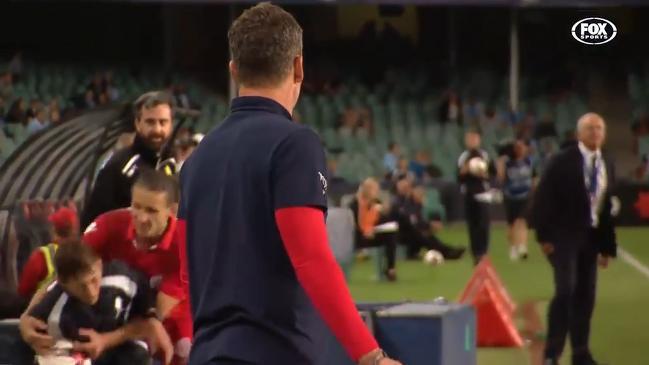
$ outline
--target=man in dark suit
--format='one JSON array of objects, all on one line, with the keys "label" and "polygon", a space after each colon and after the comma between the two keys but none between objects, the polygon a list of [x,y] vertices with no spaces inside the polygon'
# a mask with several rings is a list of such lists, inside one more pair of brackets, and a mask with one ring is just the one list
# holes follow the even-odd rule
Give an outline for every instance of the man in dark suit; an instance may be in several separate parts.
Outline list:
[{"label": "man in dark suit", "polygon": [[606,127],[602,117],[594,113],[587,113],[579,119],[577,127],[578,143],[563,150],[551,160],[540,182],[535,199],[534,213],[537,226],[537,239],[552,265],[554,273],[555,293],[549,311],[548,335],[545,352],[546,365],[557,365],[569,332],[573,351],[572,365],[597,365],[592,356],[588,344],[591,319],[594,307],[597,278],[597,263],[603,268],[607,267],[609,258],[616,256],[617,244],[611,212],[611,193],[615,178],[614,170],[608,159],[601,154],[601,147],[605,139]]}]

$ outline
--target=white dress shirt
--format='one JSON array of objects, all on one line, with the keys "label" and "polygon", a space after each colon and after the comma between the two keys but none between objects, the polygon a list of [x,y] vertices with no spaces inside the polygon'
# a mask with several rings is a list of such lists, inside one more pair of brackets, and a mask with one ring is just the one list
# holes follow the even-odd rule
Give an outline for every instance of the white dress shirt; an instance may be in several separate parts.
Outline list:
[{"label": "white dress shirt", "polygon": [[[578,146],[584,161],[584,179],[587,192],[589,191],[590,185],[590,176],[593,168],[598,168],[597,187],[594,197],[589,195],[592,228],[593,227],[597,227],[599,223],[599,214],[602,208],[606,190],[607,188],[607,173],[605,164],[600,150],[593,151],[589,149],[581,142],[579,142]],[[595,166],[593,166],[593,156],[595,156]]]}]

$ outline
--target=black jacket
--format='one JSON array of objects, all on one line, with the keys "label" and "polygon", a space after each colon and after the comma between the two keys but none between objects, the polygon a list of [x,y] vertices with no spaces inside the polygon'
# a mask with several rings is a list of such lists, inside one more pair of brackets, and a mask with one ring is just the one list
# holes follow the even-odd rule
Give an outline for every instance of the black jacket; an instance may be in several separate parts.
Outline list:
[{"label": "black jacket", "polygon": [[589,244],[595,244],[599,252],[606,255],[616,257],[617,245],[613,219],[611,212],[611,195],[615,182],[615,174],[614,167],[604,155],[607,177],[607,188],[599,217],[599,223],[595,231],[594,237],[591,237],[590,203],[584,180],[584,163],[582,154],[577,146],[572,146],[560,152],[552,158],[541,179],[534,197],[534,219],[536,227],[537,240],[541,243],[549,242],[554,245],[556,250],[566,249],[568,245]]},{"label": "black jacket", "polygon": [[151,149],[138,137],[136,137],[134,143],[129,147],[116,151],[100,171],[97,177],[91,194],[88,200],[82,215],[81,223],[81,227],[84,228],[94,221],[99,215],[112,210],[128,207],[131,202],[131,189],[139,171],[143,168],[148,168],[155,169],[159,159],[157,152]]}]

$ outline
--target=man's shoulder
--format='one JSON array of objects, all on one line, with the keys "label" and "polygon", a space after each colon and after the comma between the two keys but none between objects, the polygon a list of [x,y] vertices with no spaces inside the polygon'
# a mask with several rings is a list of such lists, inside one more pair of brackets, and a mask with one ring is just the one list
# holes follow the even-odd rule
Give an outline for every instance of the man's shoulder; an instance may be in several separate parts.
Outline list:
[{"label": "man's shoulder", "polygon": [[106,167],[111,166],[121,166],[128,162],[129,160],[137,155],[137,152],[131,147],[125,147],[115,151],[106,163]]},{"label": "man's shoulder", "polygon": [[571,161],[578,157],[580,154],[579,148],[576,146],[570,146],[561,150],[555,155],[553,159],[554,159],[555,163],[562,163],[565,161]]},{"label": "man's shoulder", "polygon": [[113,231],[125,230],[131,225],[132,216],[128,208],[123,208],[121,209],[113,210],[102,214],[96,218],[94,222],[88,227],[87,231],[95,229],[100,225],[102,226],[106,226]]}]

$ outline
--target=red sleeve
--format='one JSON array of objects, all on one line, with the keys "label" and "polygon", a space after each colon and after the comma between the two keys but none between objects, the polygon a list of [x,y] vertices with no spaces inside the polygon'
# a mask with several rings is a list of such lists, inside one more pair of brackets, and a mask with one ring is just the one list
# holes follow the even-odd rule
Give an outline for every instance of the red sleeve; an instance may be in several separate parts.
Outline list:
[{"label": "red sleeve", "polygon": [[362,356],[378,348],[377,342],[363,322],[357,310],[346,284],[342,271],[337,263],[329,246],[323,212],[319,209],[308,207],[295,207],[276,210],[275,217],[284,245],[300,283],[315,306],[329,327],[354,361],[358,361]]},{"label": "red sleeve", "polygon": [[[99,217],[88,226],[85,231],[83,235],[83,242],[93,247],[98,254],[103,257],[104,255],[104,247],[106,247],[109,240],[110,234],[110,226],[112,225],[107,222],[108,218],[105,213]],[[113,229],[115,228],[113,224]]]},{"label": "red sleeve", "polygon": [[176,228],[178,237],[178,252],[180,263],[180,281],[186,296],[189,298],[189,284],[187,268],[186,237],[186,223],[184,219],[178,219]]},{"label": "red sleeve", "polygon": [[47,269],[45,259],[40,249],[36,249],[30,256],[23,268],[18,286],[18,293],[25,298],[31,298],[37,290],[38,283],[47,276]]}]

